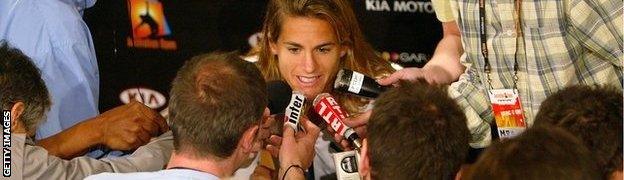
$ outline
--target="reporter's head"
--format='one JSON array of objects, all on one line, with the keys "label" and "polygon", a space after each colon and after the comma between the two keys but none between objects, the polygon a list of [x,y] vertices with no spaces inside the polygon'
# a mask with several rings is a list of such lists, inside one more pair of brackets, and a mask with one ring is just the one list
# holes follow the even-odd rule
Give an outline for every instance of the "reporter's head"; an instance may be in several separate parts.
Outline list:
[{"label": "reporter's head", "polygon": [[548,97],[541,105],[539,112],[536,116],[535,121],[535,126],[557,126],[565,129],[582,140],[587,147],[594,156],[605,178],[617,173],[621,174],[623,169],[623,158],[622,154],[623,146],[623,123],[622,119],[623,103],[623,99],[622,90],[618,88],[609,86],[593,86],[578,85],[565,88]]},{"label": "reporter's head", "polygon": [[[4,42],[0,42],[0,102],[3,110],[10,110],[11,112],[13,125],[21,124],[22,127],[29,136],[33,136],[36,131],[38,125],[44,120],[45,113],[50,107],[51,103],[47,89],[39,71],[30,58],[17,49],[12,48]],[[18,130],[14,126],[11,131]]]},{"label": "reporter's head", "polygon": [[463,179],[470,180],[474,179],[478,180],[483,179],[514,180],[556,180],[560,179],[573,180],[583,180],[602,179],[595,162],[587,148],[583,146],[582,142],[568,132],[558,127],[552,126],[535,126],[528,129],[520,135],[514,138],[504,140],[489,147],[480,157],[475,164],[470,167],[468,171],[464,174]]},{"label": "reporter's head", "polygon": [[381,95],[376,101],[367,127],[368,137],[362,151],[361,173],[369,176],[373,179],[453,179],[456,175],[466,158],[469,148],[469,140],[470,134],[466,124],[465,116],[455,101],[447,95],[446,88],[427,84],[423,79],[415,83],[401,82],[399,87],[391,89]]},{"label": "reporter's head", "polygon": [[243,142],[247,149],[250,142],[246,141],[251,137],[253,141],[258,131],[267,102],[266,84],[256,66],[239,58],[235,54],[215,53],[198,55],[187,62],[182,66],[172,84],[170,106],[170,122],[174,137],[174,143],[175,153],[185,153],[200,159],[212,159],[219,160],[229,158]]}]

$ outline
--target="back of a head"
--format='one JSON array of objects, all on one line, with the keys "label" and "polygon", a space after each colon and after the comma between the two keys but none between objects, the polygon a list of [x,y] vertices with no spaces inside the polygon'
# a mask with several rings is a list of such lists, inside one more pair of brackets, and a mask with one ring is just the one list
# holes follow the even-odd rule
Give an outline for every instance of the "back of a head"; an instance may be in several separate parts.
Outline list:
[{"label": "back of a head", "polygon": [[602,179],[596,165],[588,150],[582,144],[580,140],[561,128],[552,126],[550,127],[533,127],[528,129],[520,135],[511,139],[507,139],[492,145],[482,154],[476,163],[470,167],[463,177],[466,180],[494,179],[503,180],[556,180],[562,179],[571,180],[585,180]]},{"label": "back of a head", "polygon": [[10,47],[5,42],[0,42],[0,102],[3,110],[10,110],[13,105],[18,102],[24,103],[24,110],[20,118],[25,127],[28,132],[32,132],[36,131],[38,125],[44,120],[44,116],[51,104],[47,89],[39,71],[32,61],[20,51]]},{"label": "back of a head", "polygon": [[240,58],[232,53],[227,54],[221,53],[213,53],[196,56],[186,62],[184,66],[180,69],[172,84],[170,106],[170,122],[174,137],[174,145],[176,152],[190,153],[199,158],[209,158],[223,159],[232,155],[242,135],[246,130],[254,125],[259,125],[264,110],[267,105],[267,99],[266,84],[255,65]]},{"label": "back of a head", "polygon": [[548,97],[541,105],[540,110],[536,117],[535,126],[558,126],[567,130],[582,140],[595,157],[602,172],[604,177],[608,177],[610,173],[616,170],[622,170],[623,124],[622,120],[623,104],[623,99],[622,90],[614,87],[606,86],[584,86],[579,85],[566,88]]},{"label": "back of a head", "polygon": [[465,115],[453,99],[449,98],[444,87],[427,84],[423,79],[418,82],[412,83],[401,82],[400,86],[383,93],[376,101],[367,129],[368,133],[368,144],[371,170],[372,179],[453,179],[465,160],[469,147],[469,132],[467,128]]}]

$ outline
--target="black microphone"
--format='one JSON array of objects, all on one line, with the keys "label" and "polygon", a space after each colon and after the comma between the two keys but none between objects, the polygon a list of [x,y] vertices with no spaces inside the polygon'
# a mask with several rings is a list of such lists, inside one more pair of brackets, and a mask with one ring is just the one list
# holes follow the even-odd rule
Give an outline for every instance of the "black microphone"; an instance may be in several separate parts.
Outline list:
[{"label": "black microphone", "polygon": [[283,81],[272,81],[267,83],[268,99],[268,107],[271,113],[271,118],[275,119],[274,124],[270,127],[272,134],[276,134],[281,135],[283,125],[285,124],[292,128],[296,131],[300,130],[299,122],[304,113],[305,96],[301,92],[297,91],[292,91],[291,87],[287,83]]},{"label": "black microphone", "polygon": [[377,98],[380,94],[389,88],[385,86],[382,86],[376,82],[373,78],[364,75],[364,74],[354,71],[346,69],[341,69],[338,73],[335,80],[334,85],[334,89],[338,90],[338,91],[351,93],[360,96],[370,98]]},{"label": "black microphone", "polygon": [[292,89],[287,83],[283,81],[278,80],[276,81],[271,81],[267,83],[268,99],[268,107],[270,111],[271,116],[274,120],[273,124],[271,124],[270,130],[271,134],[280,135],[282,134],[285,117],[285,111],[291,99],[292,93]]},{"label": "black microphone", "polygon": [[290,101],[292,94],[292,90],[291,88],[286,82],[282,81],[271,81],[267,83],[268,99],[268,107],[271,112],[271,114],[283,114]]}]

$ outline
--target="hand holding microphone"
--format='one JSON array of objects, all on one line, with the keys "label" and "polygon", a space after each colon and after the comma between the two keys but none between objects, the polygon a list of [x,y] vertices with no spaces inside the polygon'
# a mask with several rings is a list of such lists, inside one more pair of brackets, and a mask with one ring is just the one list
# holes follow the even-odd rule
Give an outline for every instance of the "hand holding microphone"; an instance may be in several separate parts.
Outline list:
[{"label": "hand holding microphone", "polygon": [[[269,139],[269,144],[266,149],[275,157],[279,157],[280,166],[279,176],[284,177],[284,170],[293,165],[297,165],[304,169],[309,168],[314,156],[314,145],[320,133],[320,129],[312,123],[308,121],[304,114],[305,96],[301,93],[297,91],[293,91],[284,81],[273,81],[268,83],[269,99],[269,108],[274,119],[274,123],[271,129],[273,134]],[[294,172],[298,170],[291,170]]]},{"label": "hand holding microphone", "polygon": [[364,75],[364,74],[354,71],[346,69],[341,69],[338,73],[336,79],[334,83],[334,89],[339,91],[344,92],[352,93],[359,96],[370,98],[375,98],[379,96],[382,92],[386,91],[388,87],[383,86],[378,83],[372,78]]},{"label": "hand holding microphone", "polygon": [[270,129],[273,135],[270,136],[268,144],[266,148],[274,157],[278,157],[284,138],[280,136],[284,136],[283,132],[287,129],[292,129],[296,134],[300,134],[299,130],[303,130],[302,134],[307,134],[307,127],[301,122],[305,121],[305,97],[303,93],[297,91],[293,91],[288,84],[283,81],[273,81],[268,83],[269,101],[269,108],[271,112],[271,118],[275,119]]},{"label": "hand holding microphone", "polygon": [[299,122],[304,130],[304,131],[295,132],[295,130],[291,128],[284,128],[283,136],[281,143],[281,147],[279,150],[280,172],[280,177],[283,177],[286,169],[293,165],[297,165],[304,169],[308,169],[312,162],[315,154],[315,150],[314,146],[318,137],[320,133],[320,129],[312,123],[305,118],[304,118]]},{"label": "hand holding microphone", "polygon": [[346,126],[343,121],[346,119],[347,113],[343,111],[341,107],[331,95],[327,93],[322,93],[317,96],[314,101],[314,109],[322,118],[337,134],[341,135],[347,139],[356,149],[360,149],[362,147],[360,138],[353,128]]},{"label": "hand holding microphone", "polygon": [[[364,139],[368,136],[366,131],[368,121],[373,110],[369,110],[363,113],[362,113],[355,116],[348,117],[344,120],[343,121],[345,125],[354,129],[360,138]],[[334,140],[342,146],[342,148],[348,150],[353,149],[350,142],[341,135],[336,133],[332,131]]]},{"label": "hand holding microphone", "polygon": [[156,137],[169,130],[169,128],[164,118],[153,110],[141,103],[133,100],[128,104],[114,108],[95,117],[91,123],[98,131],[102,130],[101,143],[114,150],[132,150],[149,142],[151,137]]}]

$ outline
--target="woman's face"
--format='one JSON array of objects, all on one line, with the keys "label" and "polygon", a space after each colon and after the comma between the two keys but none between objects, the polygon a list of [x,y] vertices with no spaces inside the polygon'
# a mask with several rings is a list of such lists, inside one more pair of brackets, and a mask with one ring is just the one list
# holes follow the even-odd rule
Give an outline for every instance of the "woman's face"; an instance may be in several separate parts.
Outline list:
[{"label": "woman's face", "polygon": [[340,57],[344,55],[346,51],[338,42],[335,32],[331,25],[326,21],[321,19],[305,17],[286,17],[283,22],[281,32],[276,42],[271,44],[271,50],[273,54],[277,55],[279,71],[284,80],[290,85],[292,89],[303,92],[307,98],[312,98],[328,89],[333,82],[329,82],[334,79],[339,68]]}]

